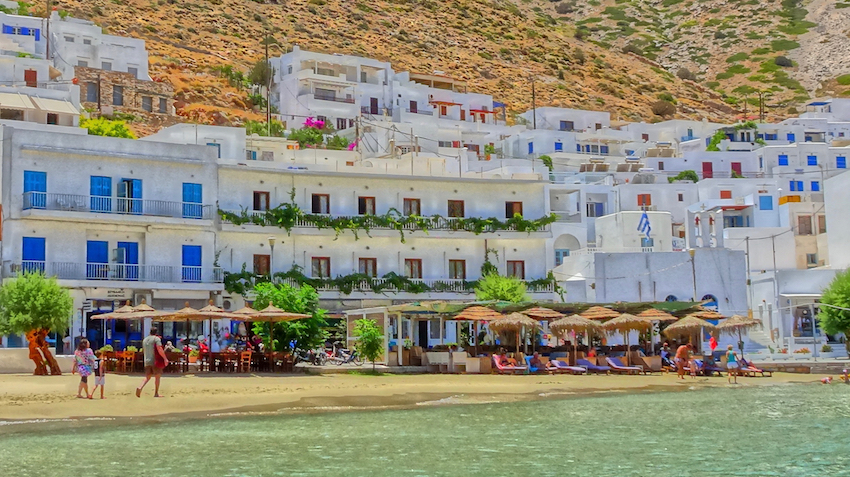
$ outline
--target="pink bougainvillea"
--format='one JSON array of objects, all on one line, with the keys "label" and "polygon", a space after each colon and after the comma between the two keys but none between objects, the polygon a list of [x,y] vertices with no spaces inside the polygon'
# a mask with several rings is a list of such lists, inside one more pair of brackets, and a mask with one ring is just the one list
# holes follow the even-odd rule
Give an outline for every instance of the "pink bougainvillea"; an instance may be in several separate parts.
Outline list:
[{"label": "pink bougainvillea", "polygon": [[347,148],[348,151],[353,151],[357,145],[357,140],[354,140],[356,141],[350,143]]},{"label": "pink bougainvillea", "polygon": [[325,125],[325,122],[320,120],[314,120],[314,118],[310,117],[309,117],[305,120],[304,125],[305,128],[323,129]]}]

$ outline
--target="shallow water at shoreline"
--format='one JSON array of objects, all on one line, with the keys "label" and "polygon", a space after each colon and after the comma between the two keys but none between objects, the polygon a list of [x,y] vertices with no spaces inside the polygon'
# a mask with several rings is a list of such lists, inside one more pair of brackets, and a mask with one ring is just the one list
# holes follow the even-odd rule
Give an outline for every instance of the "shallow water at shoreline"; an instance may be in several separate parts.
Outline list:
[{"label": "shallow water at shoreline", "polygon": [[89,427],[66,426],[62,423],[0,437],[0,475],[32,476],[57,475],[202,475],[206,476],[277,475],[324,475],[335,471],[343,475],[693,475],[850,475],[850,386],[779,385],[766,387],[713,388],[684,392],[613,394],[524,402],[452,405],[465,400],[461,397],[430,401],[410,409],[356,411],[337,413],[235,415],[203,419],[105,423]]}]

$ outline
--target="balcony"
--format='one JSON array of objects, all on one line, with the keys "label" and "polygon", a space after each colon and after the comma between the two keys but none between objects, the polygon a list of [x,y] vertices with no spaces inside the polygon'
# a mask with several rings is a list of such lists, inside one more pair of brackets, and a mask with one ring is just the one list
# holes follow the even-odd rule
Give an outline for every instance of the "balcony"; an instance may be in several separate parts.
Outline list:
[{"label": "balcony", "polygon": [[223,271],[219,268],[191,266],[149,265],[102,263],[55,262],[35,261],[23,261],[15,264],[10,264],[7,271],[11,274],[22,272],[40,272],[64,280],[123,281],[153,282],[162,283],[223,283]]},{"label": "balcony", "polygon": [[333,95],[321,94],[314,94],[314,99],[318,100],[336,102],[351,104],[355,104],[355,98],[351,97],[344,98]]},{"label": "balcony", "polygon": [[[423,293],[474,293],[473,282],[460,279],[410,279],[415,284],[423,284],[430,288],[430,291]],[[352,293],[374,293],[375,289],[380,288],[380,293],[409,293],[408,289],[389,284],[387,279],[379,278],[374,278],[371,280],[364,280],[358,283],[352,284]],[[554,293],[554,285],[550,282],[543,285],[531,285],[531,280],[523,280],[526,284],[528,293]],[[318,292],[340,292],[339,288],[333,285],[321,285],[316,288]],[[289,279],[283,282],[297,288],[299,285],[296,281]]]},{"label": "balcony", "polygon": [[425,115],[429,116],[433,116],[434,110],[432,109],[424,109],[420,108],[413,110],[409,108],[405,108],[405,111],[408,113]]},{"label": "balcony", "polygon": [[60,194],[40,192],[25,192],[23,196],[22,210],[30,210],[37,209],[59,211],[114,214],[165,217],[189,219],[204,219],[208,220],[212,218],[212,206],[195,203],[191,203],[156,200],[65,194]]}]

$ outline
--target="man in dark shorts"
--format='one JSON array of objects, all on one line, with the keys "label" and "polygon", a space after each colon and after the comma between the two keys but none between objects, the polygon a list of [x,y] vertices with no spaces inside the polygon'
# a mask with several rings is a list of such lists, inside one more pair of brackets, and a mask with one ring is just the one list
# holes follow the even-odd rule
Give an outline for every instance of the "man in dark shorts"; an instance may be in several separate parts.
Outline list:
[{"label": "man in dark shorts", "polygon": [[[145,378],[141,386],[137,388],[135,394],[139,398],[143,389],[153,376],[155,379],[155,393],[154,397],[159,397],[159,390],[162,371],[168,364],[168,360],[163,348],[161,340],[156,334],[156,329],[152,327],[150,331],[150,335],[144,339],[142,343],[144,354]],[[156,366],[156,357],[157,353],[165,363],[160,367]]]}]

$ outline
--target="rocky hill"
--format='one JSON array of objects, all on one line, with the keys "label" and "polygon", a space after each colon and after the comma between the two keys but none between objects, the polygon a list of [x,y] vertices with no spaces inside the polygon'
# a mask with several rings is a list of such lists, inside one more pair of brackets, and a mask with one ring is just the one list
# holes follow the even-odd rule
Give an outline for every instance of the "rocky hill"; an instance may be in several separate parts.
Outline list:
[{"label": "rocky hill", "polygon": [[803,6],[796,0],[540,0],[372,0],[269,0],[195,0],[55,0],[54,5],[74,16],[91,19],[110,33],[146,39],[151,56],[151,75],[172,82],[177,93],[179,114],[190,120],[228,125],[263,117],[253,108],[246,91],[219,74],[222,66],[245,72],[263,56],[262,38],[269,34],[281,44],[271,48],[272,56],[295,44],[310,50],[361,55],[391,61],[395,69],[426,73],[439,70],[468,81],[471,90],[486,92],[508,104],[511,112],[521,112],[531,105],[531,78],[535,78],[538,104],[611,111],[614,119],[651,121],[662,118],[652,105],[662,99],[676,104],[675,117],[728,121],[740,115],[744,96],[753,102],[755,89],[770,91],[770,119],[780,119],[812,94],[840,86],[835,79],[849,63],[840,61],[848,47],[847,29],[850,1],[818,0]]}]

